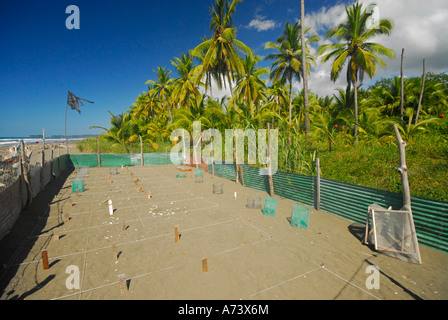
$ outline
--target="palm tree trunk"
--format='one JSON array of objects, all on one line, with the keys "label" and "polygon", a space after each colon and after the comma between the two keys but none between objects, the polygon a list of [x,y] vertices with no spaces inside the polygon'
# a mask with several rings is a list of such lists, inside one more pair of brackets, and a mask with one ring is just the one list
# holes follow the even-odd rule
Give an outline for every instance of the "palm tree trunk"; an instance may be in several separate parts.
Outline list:
[{"label": "palm tree trunk", "polygon": [[234,95],[230,76],[229,71],[227,71],[227,77],[229,85],[229,86],[231,92],[232,100],[234,103],[234,108],[236,112],[237,110],[237,106],[234,99]]},{"label": "palm tree trunk", "polygon": [[355,142],[355,146],[358,142],[358,96],[357,77],[357,71],[355,71],[354,82],[354,88],[355,92],[354,95],[354,105],[355,123],[354,130]]},{"label": "palm tree trunk", "polygon": [[305,8],[304,4],[304,0],[301,0],[301,35],[302,57],[302,65],[303,77],[304,99],[305,121],[305,135],[307,139],[309,134],[310,128],[309,111],[308,94],[308,88],[307,73],[306,54],[305,33],[304,24],[305,14],[304,12]]}]

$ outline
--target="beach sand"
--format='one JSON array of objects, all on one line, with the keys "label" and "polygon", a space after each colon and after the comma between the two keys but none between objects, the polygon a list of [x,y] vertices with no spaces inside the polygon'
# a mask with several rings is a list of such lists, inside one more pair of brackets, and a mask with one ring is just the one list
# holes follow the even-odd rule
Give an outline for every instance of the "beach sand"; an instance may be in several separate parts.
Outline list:
[{"label": "beach sand", "polygon": [[[90,168],[84,178],[85,190],[77,195],[72,192],[71,184],[81,173],[79,168],[55,180],[33,200],[31,207],[24,211],[11,232],[0,243],[1,260],[0,285],[0,299],[96,299],[207,300],[211,299],[252,300],[366,299],[404,300],[448,298],[448,277],[446,273],[448,255],[420,245],[422,265],[407,263],[384,255],[363,244],[364,227],[328,213],[311,209],[308,229],[293,228],[290,224],[292,201],[278,198],[277,216],[264,216],[261,210],[246,208],[247,197],[259,197],[264,201],[267,194],[203,172],[204,183],[195,183],[194,169],[184,178],[176,178],[179,168],[174,165],[153,166],[120,168],[108,179],[109,168]],[[379,289],[369,288],[372,264],[379,269]],[[79,270],[79,288],[70,287],[77,278],[70,278],[70,270]],[[43,270],[42,250],[47,250],[49,258],[49,269]],[[223,183],[224,194],[214,194],[212,190],[215,183]],[[114,215],[109,214],[106,199],[113,200]],[[207,259],[208,272],[202,272],[203,258]],[[180,239],[175,243],[175,226],[179,227]],[[59,230],[60,240],[53,241],[55,230]],[[120,287],[120,274],[125,280],[125,287]],[[64,214],[69,214],[69,222],[63,222]]]}]

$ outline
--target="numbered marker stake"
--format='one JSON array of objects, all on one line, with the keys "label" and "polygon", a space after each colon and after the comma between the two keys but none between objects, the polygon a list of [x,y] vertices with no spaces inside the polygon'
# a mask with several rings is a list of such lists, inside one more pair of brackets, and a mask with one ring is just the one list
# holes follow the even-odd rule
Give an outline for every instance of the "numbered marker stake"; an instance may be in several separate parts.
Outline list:
[{"label": "numbered marker stake", "polygon": [[113,209],[112,200],[108,200],[109,213],[112,217],[113,213]]},{"label": "numbered marker stake", "polygon": [[45,251],[42,251],[42,255],[43,269],[45,270],[49,269],[48,254],[47,250],[43,250]]}]

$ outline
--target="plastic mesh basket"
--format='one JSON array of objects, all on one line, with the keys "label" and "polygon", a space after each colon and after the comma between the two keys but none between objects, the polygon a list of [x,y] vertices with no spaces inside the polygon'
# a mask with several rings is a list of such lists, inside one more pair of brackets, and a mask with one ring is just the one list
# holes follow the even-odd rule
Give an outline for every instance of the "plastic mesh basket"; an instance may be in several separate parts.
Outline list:
[{"label": "plastic mesh basket", "polygon": [[72,193],[75,193],[76,191],[81,192],[85,191],[84,190],[84,184],[83,180],[79,179],[75,180],[73,180],[72,185]]},{"label": "plastic mesh basket", "polygon": [[268,197],[266,198],[265,199],[265,203],[263,213],[265,215],[272,216],[276,216],[277,209],[277,205],[278,201],[276,198]]},{"label": "plastic mesh basket", "polygon": [[246,207],[250,209],[260,209],[262,208],[261,199],[260,197],[249,197],[247,200],[247,202]]},{"label": "plastic mesh basket", "polygon": [[291,226],[301,229],[305,229],[308,227],[309,223],[309,217],[310,209],[300,205],[293,205],[292,207],[292,211]]},{"label": "plastic mesh basket", "polygon": [[213,185],[213,194],[222,194],[223,192],[223,184],[221,183],[216,183],[214,184]]}]

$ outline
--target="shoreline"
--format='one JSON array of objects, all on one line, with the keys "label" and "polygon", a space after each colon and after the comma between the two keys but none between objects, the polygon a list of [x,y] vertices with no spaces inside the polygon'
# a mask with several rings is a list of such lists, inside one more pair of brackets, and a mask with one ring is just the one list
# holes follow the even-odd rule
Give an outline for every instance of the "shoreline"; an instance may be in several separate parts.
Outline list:
[{"label": "shoreline", "polygon": [[[66,150],[65,141],[60,143],[45,143],[45,146],[41,143],[29,144],[24,143],[27,148],[31,149],[31,153],[30,162],[32,164],[38,162],[41,158],[40,154],[44,148],[45,151],[45,158],[48,159],[51,157],[51,150],[53,150],[53,156],[56,157],[59,155],[58,152],[59,149],[60,155],[67,154]],[[11,150],[18,145],[12,145],[8,146],[0,146],[0,163],[7,162],[7,161],[15,156]],[[77,146],[77,142],[68,142],[68,149],[69,153],[83,153],[78,150]]]}]

